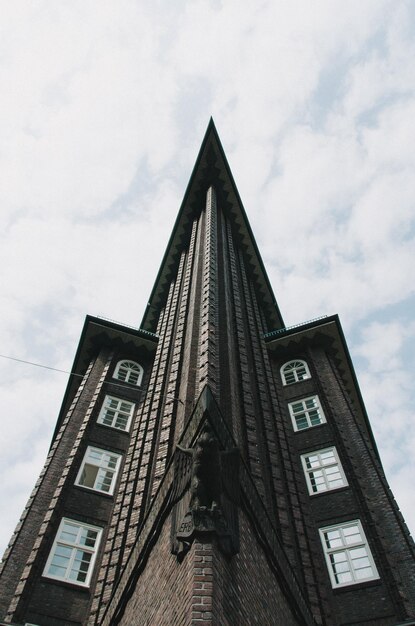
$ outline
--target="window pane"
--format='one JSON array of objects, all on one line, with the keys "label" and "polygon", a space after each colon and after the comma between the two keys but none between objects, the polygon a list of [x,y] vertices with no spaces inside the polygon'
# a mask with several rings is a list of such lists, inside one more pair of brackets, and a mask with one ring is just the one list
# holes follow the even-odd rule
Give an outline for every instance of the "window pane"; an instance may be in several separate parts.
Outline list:
[{"label": "window pane", "polygon": [[126,430],[131,416],[132,416],[134,405],[132,402],[126,401],[108,396],[106,396],[105,402],[98,418],[98,422],[104,425],[124,430]]},{"label": "window pane", "polygon": [[311,469],[312,468],[318,467],[320,464],[318,455],[311,455],[307,457],[306,458],[307,467]]},{"label": "window pane", "polygon": [[77,537],[79,531],[79,527],[75,526],[65,523],[60,533],[60,538],[64,541],[68,542],[69,543],[76,543]]},{"label": "window pane", "polygon": [[303,416],[295,417],[298,430],[305,429],[303,428],[308,428],[308,423],[306,418],[303,414]]},{"label": "window pane", "polygon": [[311,424],[312,425],[316,425],[320,423],[320,416],[318,411],[316,410],[313,410],[309,411],[309,416]]},{"label": "window pane", "polygon": [[327,465],[335,462],[335,458],[334,451],[332,450],[328,450],[323,452],[320,454],[322,464]]},{"label": "window pane", "polygon": [[303,410],[303,403],[301,402],[295,402],[293,403],[292,404],[292,408],[294,412],[295,413],[296,413]]},{"label": "window pane", "polygon": [[310,480],[314,491],[317,492],[323,491],[327,490],[327,488],[325,480],[323,475],[322,472],[314,472],[310,474]]},{"label": "window pane", "polygon": [[98,471],[98,467],[89,464],[85,464],[79,481],[79,484],[90,488],[94,488],[97,475]]},{"label": "window pane", "polygon": [[284,384],[291,384],[302,380],[309,377],[307,367],[304,362],[300,361],[291,361],[283,366],[281,371]]},{"label": "window pane", "polygon": [[290,372],[286,372],[284,375],[286,383],[289,384],[296,382],[294,373],[292,371]]},{"label": "window pane", "polygon": [[76,550],[74,562],[70,573],[68,578],[81,582],[85,582],[87,575],[92,554],[88,552],[84,552],[80,550]]},{"label": "window pane", "polygon": [[128,419],[127,417],[122,415],[118,415],[114,423],[114,426],[120,429],[125,430],[126,430]]},{"label": "window pane", "polygon": [[139,372],[130,370],[129,373],[128,378],[128,382],[132,383],[133,384],[137,384],[139,377]]},{"label": "window pane", "polygon": [[339,530],[333,530],[326,533],[325,534],[327,547],[330,548],[334,548],[339,547],[343,545],[343,543],[340,532]]},{"label": "window pane", "polygon": [[[320,533],[333,587],[356,583],[362,580],[374,579],[379,577],[362,529],[359,521],[352,523],[347,523],[333,527],[324,529],[320,529]],[[357,543],[361,544],[354,547],[347,547]]]},{"label": "window pane", "polygon": [[344,477],[340,462],[337,458],[335,447],[329,449],[315,452],[302,456],[303,464],[311,495],[319,491],[323,491],[332,490],[347,485],[347,482]]},{"label": "window pane", "polygon": [[97,531],[93,530],[89,528],[82,528],[81,536],[80,537],[79,544],[85,546],[94,547],[96,539],[98,534]]},{"label": "window pane", "polygon": [[123,361],[118,363],[113,377],[125,382],[136,385],[138,384],[142,374],[142,369],[140,365],[132,361]]},{"label": "window pane", "polygon": [[[101,529],[75,522],[73,522],[63,519],[59,528],[45,568],[44,575],[84,585],[88,584],[88,580],[91,572],[91,568],[94,560]],[[62,537],[67,537],[70,543],[66,544]],[[81,545],[86,547],[81,549]]]},{"label": "window pane", "polygon": [[355,575],[358,580],[361,580],[374,577],[373,576],[373,571],[371,567],[366,567],[368,568],[360,569],[355,571]]},{"label": "window pane", "polygon": [[352,527],[348,527],[344,528],[345,542],[349,545],[354,543],[361,542],[361,538],[358,527],[356,526],[350,526]]},{"label": "window pane", "polygon": [[112,480],[114,475],[113,472],[105,471],[101,469],[100,469],[97,480],[96,485],[96,489],[106,492],[109,492],[111,488]]},{"label": "window pane", "polygon": [[66,572],[67,566],[63,567],[55,564],[54,560],[50,566],[48,572],[51,576],[55,576],[57,577],[64,578],[66,574]]},{"label": "window pane", "polygon": [[352,574],[349,571],[348,573],[344,573],[338,574],[335,575],[335,578],[338,583],[339,584],[343,584],[353,582]]}]

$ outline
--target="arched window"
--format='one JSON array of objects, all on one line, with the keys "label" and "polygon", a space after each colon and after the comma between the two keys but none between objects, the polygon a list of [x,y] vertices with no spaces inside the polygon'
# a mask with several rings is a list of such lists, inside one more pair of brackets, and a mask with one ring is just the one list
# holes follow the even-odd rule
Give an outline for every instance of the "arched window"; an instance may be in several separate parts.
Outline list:
[{"label": "arched window", "polygon": [[284,386],[307,379],[311,377],[310,372],[308,366],[306,362],[301,360],[292,360],[283,365],[281,369],[281,375]]},{"label": "arched window", "polygon": [[133,361],[127,360],[123,360],[118,362],[114,372],[113,378],[135,385],[139,386],[141,383],[143,374],[143,370],[142,366],[137,363]]}]

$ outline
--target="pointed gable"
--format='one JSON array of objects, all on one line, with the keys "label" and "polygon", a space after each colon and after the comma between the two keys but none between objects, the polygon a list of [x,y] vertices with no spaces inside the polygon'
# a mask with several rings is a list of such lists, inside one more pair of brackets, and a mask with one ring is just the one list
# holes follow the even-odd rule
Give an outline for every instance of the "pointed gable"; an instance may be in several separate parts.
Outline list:
[{"label": "pointed gable", "polygon": [[211,185],[215,186],[218,203],[231,220],[234,230],[237,235],[254,283],[266,314],[268,326],[271,331],[285,326],[280,312],[238,191],[214,123],[212,117],[209,123],[190,179],[164,256],[140,327],[154,333],[159,311],[164,303],[170,281],[176,270],[180,252],[188,245],[192,221],[204,209],[206,192]]}]

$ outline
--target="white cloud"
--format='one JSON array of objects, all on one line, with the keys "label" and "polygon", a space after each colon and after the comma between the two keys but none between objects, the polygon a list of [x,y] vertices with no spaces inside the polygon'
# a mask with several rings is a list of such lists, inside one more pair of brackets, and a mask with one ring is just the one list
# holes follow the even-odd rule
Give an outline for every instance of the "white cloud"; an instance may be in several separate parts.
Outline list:
[{"label": "white cloud", "polygon": [[409,525],[413,525],[413,495],[410,488],[411,476],[415,475],[415,460],[412,453],[415,442],[415,432],[410,426],[413,420],[413,369],[415,365],[413,350],[415,335],[415,322],[399,319],[385,322],[374,321],[362,330],[358,343],[351,352],[362,360],[357,361],[361,387],[376,438],[380,445],[384,467],[392,489],[399,504],[407,515]]},{"label": "white cloud", "polygon": [[[3,88],[0,106],[0,261],[2,269],[0,352],[69,370],[85,313],[98,314],[136,326],[140,321],[209,117],[213,114],[287,324],[338,311],[359,359],[363,390],[394,489],[403,498],[404,514],[415,528],[415,511],[408,486],[412,468],[405,426],[415,399],[406,361],[409,347],[414,354],[415,335],[406,323],[414,287],[410,272],[414,262],[414,155],[415,71],[411,62],[415,44],[412,3],[383,0],[295,2],[189,2],[149,5],[131,0],[59,3],[43,0],[36,3],[0,3],[3,19],[0,29],[0,80]],[[10,519],[0,535],[4,545],[37,476],[59,408],[66,377],[0,359],[3,425],[13,422],[1,447],[2,459],[19,488],[10,497]],[[380,388],[388,393],[386,402],[379,394]]]}]

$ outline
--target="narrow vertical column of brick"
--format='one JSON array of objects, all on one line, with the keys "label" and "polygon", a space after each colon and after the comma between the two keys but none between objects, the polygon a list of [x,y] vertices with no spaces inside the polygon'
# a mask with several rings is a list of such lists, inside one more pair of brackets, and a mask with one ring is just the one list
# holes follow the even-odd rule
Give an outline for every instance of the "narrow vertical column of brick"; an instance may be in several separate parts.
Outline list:
[{"label": "narrow vertical column of brick", "polygon": [[[19,617],[19,604],[24,596],[27,584],[31,576],[33,570],[39,567],[38,556],[50,531],[51,521],[59,502],[60,497],[67,481],[74,459],[84,435],[106,376],[112,355],[108,350],[102,349],[97,362],[91,362],[82,383],[70,408],[62,423],[48,458],[44,477],[49,478],[49,471],[54,473],[50,484],[45,486],[48,493],[44,494],[44,504],[47,500],[47,507],[41,524],[34,542],[30,542],[31,549],[9,607],[5,620],[8,624]],[[34,508],[40,500],[40,487],[35,487],[36,493],[32,503]],[[51,486],[59,475],[57,484],[51,493]],[[57,466],[53,467],[54,456],[59,457],[56,461]],[[78,419],[74,416],[76,411]],[[42,505],[39,510],[44,510]],[[30,516],[27,521],[30,522]]]},{"label": "narrow vertical column of brick", "polygon": [[274,518],[277,514],[276,488],[281,479],[281,475],[278,460],[278,447],[274,412],[271,399],[270,392],[273,387],[273,381],[268,356],[263,339],[265,330],[263,326],[256,292],[252,284],[247,279],[245,284],[250,295],[248,308],[250,319],[250,328],[254,367],[256,378],[258,394],[257,398],[259,413],[261,417],[262,434],[262,455],[261,462],[267,493],[267,505]]},{"label": "narrow vertical column of brick", "polygon": [[199,307],[195,305],[200,302],[200,284],[199,277],[201,269],[199,249],[201,245],[201,227],[200,223],[203,218],[193,220],[192,231],[184,276],[182,297],[179,314],[179,326],[183,336],[183,344],[180,365],[180,383],[178,395],[181,401],[177,403],[177,413],[174,444],[176,443],[182,433],[185,421],[191,412],[195,397],[195,386],[198,332],[196,332]]},{"label": "narrow vertical column of brick", "polygon": [[229,247],[228,238],[229,234],[227,218],[223,211],[218,208],[218,277],[218,289],[219,301],[218,305],[220,349],[219,355],[221,388],[226,389],[226,393],[222,393],[220,399],[220,409],[241,449],[246,447],[245,431],[243,427],[241,397],[240,372],[239,362],[238,345],[239,338],[236,329],[236,311],[234,299],[239,297],[239,286],[234,280],[234,257]]},{"label": "narrow vertical column of brick", "polygon": [[[263,491],[259,490],[273,517],[277,516],[284,544],[293,563],[300,563],[299,552],[303,555],[302,563],[303,569],[299,570],[311,581],[309,587],[309,597],[315,614],[320,620],[321,610],[316,591],[316,582],[309,554],[295,477],[283,424],[277,422],[275,410],[278,406],[273,378],[267,351],[262,337],[264,333],[263,318],[255,291],[246,274],[242,255],[240,252],[240,265],[244,290],[244,301],[246,306],[248,325],[247,335],[250,339],[251,356],[253,367],[245,377],[256,391],[255,400],[255,408],[256,432],[251,428],[246,432],[251,436],[255,433],[255,457],[260,459],[252,473],[255,481],[259,481],[258,472],[262,470]],[[252,456],[253,448],[251,444],[248,448]]]},{"label": "narrow vertical column of brick", "polygon": [[160,316],[157,331],[159,340],[146,396],[139,410],[131,432],[131,442],[126,458],[117,497],[104,551],[103,563],[98,576],[98,581],[88,624],[99,624],[112,593],[113,587],[123,566],[126,562],[136,538],[138,529],[144,515],[145,507],[149,505],[152,495],[151,480],[153,461],[158,462],[156,447],[159,425],[164,405],[168,399],[166,395],[166,381],[169,370],[172,345],[172,339],[179,299],[184,262],[183,256],[179,269],[177,279],[171,283],[165,307]]},{"label": "narrow vertical column of brick", "polygon": [[359,422],[352,404],[333,360],[322,352],[314,355],[314,362],[320,377],[319,384],[330,409],[330,414],[337,432],[337,445],[346,463],[346,474],[352,475],[355,493],[359,500],[362,514],[362,523],[376,539],[376,546],[372,546],[382,569],[396,606],[402,617],[414,617],[413,608],[415,604],[415,546],[385,477],[379,462],[375,456],[371,442],[366,431]]},{"label": "narrow vertical column of brick", "polygon": [[[213,559],[214,549],[210,540],[205,542],[196,542],[193,547],[193,556],[194,560],[193,575],[192,614],[191,626],[213,626]],[[215,622],[218,626],[220,622]]]},{"label": "narrow vertical column of brick", "polygon": [[247,335],[245,328],[243,306],[241,295],[241,287],[236,254],[231,227],[228,221],[227,226],[227,241],[230,277],[234,315],[234,331],[236,338],[236,358],[237,364],[234,371],[238,373],[242,409],[238,417],[239,426],[234,429],[239,435],[240,451],[247,460],[251,470],[256,470],[259,462],[257,433],[254,403],[250,381],[250,370],[246,343]]},{"label": "narrow vertical column of brick", "polygon": [[174,314],[170,321],[169,335],[171,344],[164,393],[161,404],[160,417],[158,421],[157,436],[154,442],[153,467],[151,491],[152,497],[155,494],[165,471],[168,458],[168,454],[172,447],[172,442],[174,435],[174,422],[177,411],[179,405],[183,405],[183,400],[179,397],[180,389],[180,367],[183,350],[184,335],[187,310],[187,303],[189,292],[189,274],[184,271],[187,264],[187,254],[184,250],[181,256],[173,301],[173,308]]},{"label": "narrow vertical column of brick", "polygon": [[[162,347],[158,345],[145,398],[138,410],[132,426],[129,449],[126,455],[123,470],[121,477],[104,549],[104,553],[99,572],[88,623],[90,625],[99,624],[108,602],[111,596],[113,587],[121,567],[122,554],[125,550],[126,536],[132,501],[135,496],[137,503],[142,499],[144,488],[144,480],[138,481],[138,473],[142,458],[146,461],[145,470],[147,470],[150,451],[150,444],[144,445],[148,416],[151,410],[160,368],[160,355]],[[160,316],[157,331],[158,335],[163,328],[164,320],[167,314],[165,309]]]},{"label": "narrow vertical column of brick", "polygon": [[270,470],[270,477],[272,481],[273,501],[279,519],[284,521],[280,526],[292,563],[302,564],[297,571],[301,572],[303,579],[308,581],[307,588],[309,599],[313,613],[321,622],[321,607],[317,589],[316,573],[310,555],[306,529],[301,505],[295,466],[292,461],[284,421],[276,418],[278,413],[278,401],[267,348],[262,338],[264,331],[260,309],[252,287],[252,301],[255,323],[258,330],[253,339],[257,375],[264,381],[260,385],[260,396],[265,435],[267,459],[266,464]]},{"label": "narrow vertical column of brick", "polygon": [[219,326],[218,322],[217,293],[217,216],[216,193],[212,185],[208,190],[206,200],[206,214],[205,245],[203,267],[199,340],[200,350],[198,380],[199,385],[197,396],[205,386],[209,385],[215,397],[219,400],[219,349],[217,333]]},{"label": "narrow vertical column of brick", "polygon": [[257,350],[257,331],[249,281],[242,252],[238,250],[238,264],[241,281],[241,290],[243,301],[243,308],[246,322],[245,327],[245,344],[249,371],[244,375],[243,383],[247,387],[246,396],[251,392],[252,409],[254,420],[247,424],[248,446],[248,456],[252,477],[263,500],[271,510],[271,499],[268,471],[263,452],[265,448],[264,435],[264,426],[261,411],[262,390],[265,383],[263,371],[257,372],[259,366]]},{"label": "narrow vertical column of brick", "polygon": [[[276,497],[278,518],[281,537],[287,556],[306,585],[305,587],[312,610],[317,622],[321,623],[323,613],[327,618],[331,610],[327,600],[327,595],[323,595],[318,588],[316,564],[319,562],[313,550],[314,544],[310,545],[308,537],[310,524],[307,524],[307,515],[304,515],[302,499],[297,486],[303,482],[303,476],[298,476],[290,442],[291,437],[295,436],[291,426],[291,421],[286,420],[285,411],[281,404],[281,400],[277,385],[282,385],[278,377],[277,384],[273,377],[269,387],[269,391],[274,414],[274,420],[278,453],[278,469],[274,472],[274,486]],[[276,375],[279,377],[279,369]]]}]

